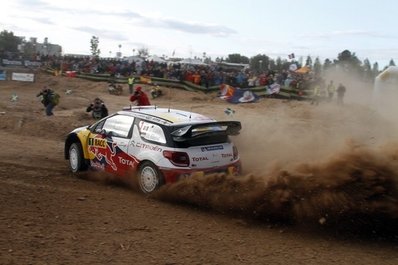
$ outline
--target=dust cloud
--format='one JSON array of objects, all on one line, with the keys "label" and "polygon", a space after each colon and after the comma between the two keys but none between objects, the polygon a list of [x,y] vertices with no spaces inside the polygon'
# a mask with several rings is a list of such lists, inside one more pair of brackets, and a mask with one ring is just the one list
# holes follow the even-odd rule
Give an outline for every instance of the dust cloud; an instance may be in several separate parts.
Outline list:
[{"label": "dust cloud", "polygon": [[[397,234],[398,208],[398,145],[394,145],[391,149],[381,149],[377,152],[360,147],[352,146],[323,162],[313,163],[300,163],[288,171],[278,166],[260,175],[249,174],[239,177],[228,176],[224,174],[209,175],[203,178],[193,177],[162,188],[154,194],[155,198],[175,203],[180,203],[203,207],[224,213],[229,213],[272,221],[295,223],[309,223],[323,225],[338,226],[343,224],[347,227],[363,227],[367,229],[372,226],[372,231],[382,228],[394,229]],[[392,227],[382,227],[388,223]]]},{"label": "dust cloud", "polygon": [[[241,121],[243,128],[241,134],[233,139],[238,146],[243,164],[243,176],[235,177],[219,174],[209,175],[204,178],[192,178],[170,185],[166,185],[154,194],[155,198],[166,201],[193,205],[210,209],[220,212],[237,214],[248,217],[296,223],[309,223],[326,226],[373,231],[388,229],[397,239],[398,235],[398,144],[394,142],[397,134],[396,125],[368,105],[371,89],[362,87],[361,83],[345,80],[348,91],[344,106],[338,105],[334,102],[321,102],[317,107],[308,103],[289,101],[268,109],[256,110],[249,116],[239,116],[239,105],[234,118]],[[360,96],[354,96],[359,90]]]}]

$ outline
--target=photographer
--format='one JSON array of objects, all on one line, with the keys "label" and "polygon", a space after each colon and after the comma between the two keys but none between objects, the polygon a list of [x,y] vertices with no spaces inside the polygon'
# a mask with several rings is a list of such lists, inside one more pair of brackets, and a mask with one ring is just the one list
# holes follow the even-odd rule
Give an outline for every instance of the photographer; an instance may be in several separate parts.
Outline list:
[{"label": "photographer", "polygon": [[146,106],[151,105],[148,97],[144,91],[143,93],[141,86],[137,86],[134,93],[130,98],[131,103],[132,102],[137,101],[137,106]]},{"label": "photographer", "polygon": [[105,117],[108,116],[108,110],[103,101],[99,98],[95,98],[93,102],[87,107],[86,112],[91,112],[92,110],[92,117],[95,119],[100,119]]}]

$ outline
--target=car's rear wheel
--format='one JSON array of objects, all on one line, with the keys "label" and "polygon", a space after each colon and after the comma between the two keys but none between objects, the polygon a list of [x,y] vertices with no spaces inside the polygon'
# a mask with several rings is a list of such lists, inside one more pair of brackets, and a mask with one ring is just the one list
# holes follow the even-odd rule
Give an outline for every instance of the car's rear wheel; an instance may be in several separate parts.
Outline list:
[{"label": "car's rear wheel", "polygon": [[148,161],[146,161],[139,167],[138,176],[138,180],[140,188],[143,193],[147,194],[152,192],[164,184],[164,179],[161,173],[157,167],[152,163]]},{"label": "car's rear wheel", "polygon": [[88,166],[87,165],[86,160],[84,159],[82,147],[80,143],[74,143],[70,146],[69,151],[69,163],[71,171],[74,173],[79,172],[77,171],[82,171],[86,170]]}]

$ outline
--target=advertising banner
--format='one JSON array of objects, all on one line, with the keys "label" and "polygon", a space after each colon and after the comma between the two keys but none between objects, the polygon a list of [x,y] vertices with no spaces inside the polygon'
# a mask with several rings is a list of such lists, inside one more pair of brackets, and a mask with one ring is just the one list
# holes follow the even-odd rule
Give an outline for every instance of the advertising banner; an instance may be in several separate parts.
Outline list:
[{"label": "advertising banner", "polygon": [[12,73],[12,75],[11,79],[14,81],[32,82],[34,82],[34,76],[35,78],[34,74],[30,73]]},{"label": "advertising banner", "polygon": [[39,61],[23,60],[16,60],[2,59],[1,61],[1,65],[11,67],[40,67],[42,64],[43,63]]}]

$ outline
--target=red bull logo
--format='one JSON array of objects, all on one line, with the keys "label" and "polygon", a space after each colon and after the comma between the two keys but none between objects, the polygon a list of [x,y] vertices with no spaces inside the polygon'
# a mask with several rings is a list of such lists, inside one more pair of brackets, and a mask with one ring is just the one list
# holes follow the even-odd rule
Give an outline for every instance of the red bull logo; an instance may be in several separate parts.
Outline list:
[{"label": "red bull logo", "polygon": [[[105,147],[97,147],[91,146],[89,145],[88,149],[90,153],[92,153],[97,161],[102,161],[104,160],[106,164],[107,164],[115,171],[117,171],[117,166],[113,159],[115,157],[116,153],[116,143],[112,143],[111,145],[105,144]],[[93,140],[101,140],[103,139],[99,139],[93,138]],[[97,142],[101,144],[103,143],[101,142]],[[106,140],[104,140],[105,142],[106,144]]]}]

